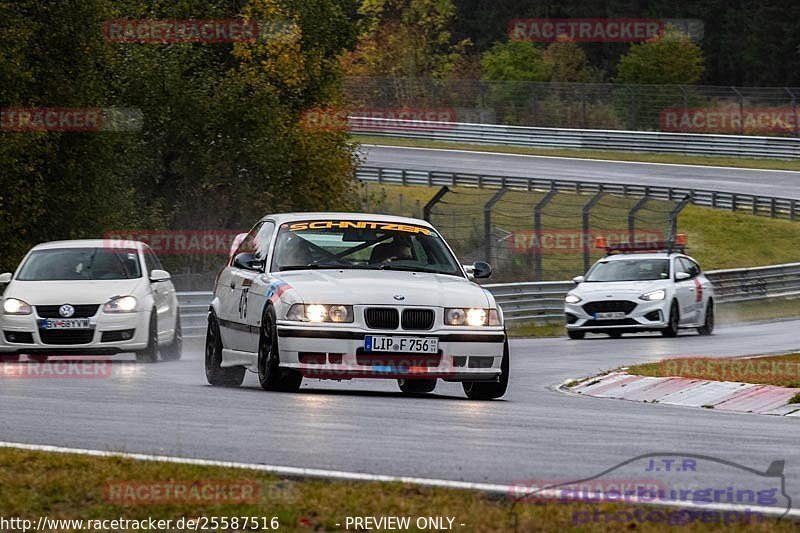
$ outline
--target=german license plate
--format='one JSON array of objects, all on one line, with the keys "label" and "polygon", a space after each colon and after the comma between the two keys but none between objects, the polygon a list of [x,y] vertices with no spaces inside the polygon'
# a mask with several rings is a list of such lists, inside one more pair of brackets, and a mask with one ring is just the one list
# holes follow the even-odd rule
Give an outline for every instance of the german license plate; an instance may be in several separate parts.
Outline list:
[{"label": "german license plate", "polygon": [[71,329],[91,329],[90,318],[65,318],[63,319],[41,319],[40,324],[40,329],[52,330]]},{"label": "german license plate", "polygon": [[596,320],[607,320],[622,319],[627,315],[623,312],[601,312],[593,314]]},{"label": "german license plate", "polygon": [[365,351],[370,352],[385,352],[433,354],[438,352],[438,338],[403,337],[393,336],[365,336]]}]

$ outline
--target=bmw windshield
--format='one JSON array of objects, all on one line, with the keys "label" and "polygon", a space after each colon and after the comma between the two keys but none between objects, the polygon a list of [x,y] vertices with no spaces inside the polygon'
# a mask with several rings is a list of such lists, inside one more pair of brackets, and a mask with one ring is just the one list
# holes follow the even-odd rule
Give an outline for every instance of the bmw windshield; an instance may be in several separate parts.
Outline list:
[{"label": "bmw windshield", "polygon": [[462,272],[458,263],[439,235],[429,227],[385,222],[320,220],[288,223],[281,226],[277,239],[272,265],[272,271],[280,271],[325,268],[334,269],[376,269],[424,272],[461,276]]},{"label": "bmw windshield", "polygon": [[614,282],[637,281],[649,281],[669,279],[669,259],[631,259],[617,259],[598,262],[590,269],[585,278],[585,282]]}]

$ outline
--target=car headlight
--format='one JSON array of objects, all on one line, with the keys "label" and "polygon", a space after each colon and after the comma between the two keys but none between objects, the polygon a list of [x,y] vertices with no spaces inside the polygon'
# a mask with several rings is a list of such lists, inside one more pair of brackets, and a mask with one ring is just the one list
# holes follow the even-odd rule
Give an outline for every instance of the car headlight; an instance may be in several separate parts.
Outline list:
[{"label": "car headlight", "polygon": [[565,298],[565,302],[569,304],[576,304],[578,303],[583,300],[578,296],[574,294],[570,293],[568,293]]},{"label": "car headlight", "polygon": [[3,310],[5,314],[18,315],[26,315],[31,314],[31,306],[27,303],[21,300],[14,298],[6,298],[3,303]]},{"label": "car headlight", "polygon": [[286,320],[320,323],[324,322],[341,323],[352,323],[354,319],[353,307],[348,305],[294,304],[287,313]]},{"label": "car headlight", "polygon": [[652,291],[641,295],[639,298],[646,301],[655,301],[664,300],[666,296],[666,292],[663,288],[658,290]]},{"label": "car headlight", "polygon": [[498,326],[502,325],[500,315],[496,309],[470,308],[449,308],[445,310],[445,324],[453,326],[470,326],[474,327],[485,326]]},{"label": "car headlight", "polygon": [[137,299],[133,296],[122,296],[113,298],[103,305],[103,313],[126,313],[136,311]]}]

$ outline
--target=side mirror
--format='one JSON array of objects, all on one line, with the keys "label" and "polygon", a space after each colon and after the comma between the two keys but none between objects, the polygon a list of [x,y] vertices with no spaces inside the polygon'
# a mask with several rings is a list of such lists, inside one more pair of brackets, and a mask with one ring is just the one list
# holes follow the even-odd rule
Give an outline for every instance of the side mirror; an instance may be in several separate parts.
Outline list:
[{"label": "side mirror", "polygon": [[243,269],[248,270],[260,270],[262,267],[262,262],[256,258],[255,254],[249,253],[239,253],[234,257],[233,262],[233,266]]},{"label": "side mirror", "polygon": [[581,275],[580,276],[576,276],[572,278],[572,280],[575,284],[579,284],[585,281],[585,277]]},{"label": "side mirror", "polygon": [[492,269],[491,265],[487,263],[482,261],[478,261],[472,265],[473,270],[472,275],[477,279],[490,277],[492,273]]},{"label": "side mirror", "polygon": [[675,277],[676,281],[683,281],[688,279],[691,277],[689,273],[683,272],[679,272],[675,274]]},{"label": "side mirror", "polygon": [[149,276],[151,282],[159,282],[170,281],[171,277],[170,273],[164,270],[158,269],[152,269]]},{"label": "side mirror", "polygon": [[5,273],[0,274],[0,284],[7,284],[11,282],[13,274],[7,272]]}]

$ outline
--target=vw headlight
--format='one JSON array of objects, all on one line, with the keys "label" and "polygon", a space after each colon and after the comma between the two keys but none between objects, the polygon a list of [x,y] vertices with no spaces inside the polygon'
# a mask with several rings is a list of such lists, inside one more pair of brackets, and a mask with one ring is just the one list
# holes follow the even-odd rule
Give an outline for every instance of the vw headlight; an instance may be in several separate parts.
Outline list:
[{"label": "vw headlight", "polygon": [[502,325],[500,315],[496,309],[470,308],[449,308],[445,310],[445,324],[453,326],[470,326],[474,327],[485,326],[498,326]]},{"label": "vw headlight", "polygon": [[286,320],[319,323],[327,322],[338,323],[352,323],[354,319],[353,307],[348,305],[294,304],[287,313]]},{"label": "vw headlight", "polygon": [[565,302],[569,304],[576,304],[582,301],[582,299],[578,296],[574,294],[570,293],[568,293],[565,298]]},{"label": "vw headlight", "polygon": [[3,303],[3,310],[5,314],[18,315],[26,315],[31,314],[31,306],[25,302],[21,300],[14,298],[6,298]]},{"label": "vw headlight", "polygon": [[137,299],[133,296],[128,296],[122,296],[113,298],[103,305],[103,313],[126,313],[136,311]]},{"label": "vw headlight", "polygon": [[658,290],[652,291],[641,295],[639,298],[646,301],[657,301],[664,300],[666,296],[666,292],[663,288]]}]

